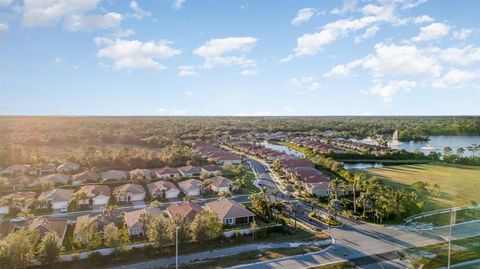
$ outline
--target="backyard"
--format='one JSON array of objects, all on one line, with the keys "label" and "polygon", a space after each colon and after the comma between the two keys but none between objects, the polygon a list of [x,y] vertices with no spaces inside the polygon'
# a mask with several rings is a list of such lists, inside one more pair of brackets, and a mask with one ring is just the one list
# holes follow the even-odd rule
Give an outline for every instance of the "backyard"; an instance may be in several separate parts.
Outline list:
[{"label": "backyard", "polygon": [[430,185],[437,184],[440,186],[440,197],[436,198],[432,208],[433,209],[445,208],[453,206],[462,206],[469,205],[480,202],[480,167],[466,166],[457,165],[453,166],[430,164],[417,164],[413,165],[406,165],[388,166],[380,168],[369,168],[362,171],[372,176],[376,176],[387,184],[393,187],[404,187],[412,184],[418,181],[426,182]]}]

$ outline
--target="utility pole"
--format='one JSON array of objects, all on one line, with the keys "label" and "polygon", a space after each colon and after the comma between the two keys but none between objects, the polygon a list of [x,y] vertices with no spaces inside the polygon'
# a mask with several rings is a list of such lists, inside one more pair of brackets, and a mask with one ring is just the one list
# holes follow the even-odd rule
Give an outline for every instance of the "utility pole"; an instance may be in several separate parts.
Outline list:
[{"label": "utility pole", "polygon": [[178,232],[180,228],[178,225],[176,228],[176,269],[178,269],[179,262],[178,261]]},{"label": "utility pole", "polygon": [[448,246],[448,263],[447,268],[450,269],[451,267],[451,244],[452,230],[452,226],[455,224],[456,220],[456,211],[450,208],[450,222],[449,229]]}]

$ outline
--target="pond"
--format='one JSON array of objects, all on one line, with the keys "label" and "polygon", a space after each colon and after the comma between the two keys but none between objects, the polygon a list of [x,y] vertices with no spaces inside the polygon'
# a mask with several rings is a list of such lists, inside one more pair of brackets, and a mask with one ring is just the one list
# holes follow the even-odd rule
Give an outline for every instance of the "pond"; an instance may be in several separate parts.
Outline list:
[{"label": "pond", "polygon": [[[443,149],[446,147],[451,147],[453,151],[456,155],[456,150],[462,146],[465,150],[464,157],[473,155],[473,152],[469,152],[466,148],[474,144],[480,145],[480,136],[431,136],[430,141],[426,142],[419,142],[417,141],[403,142],[397,146],[391,147],[397,149],[403,149],[410,152],[420,151],[426,154],[430,153],[432,151],[443,153]],[[480,152],[477,152],[477,157],[480,153]]]},{"label": "pond", "polygon": [[381,163],[343,163],[344,168],[348,170],[357,169],[378,168],[384,167],[385,166]]},{"label": "pond", "polygon": [[266,142],[264,145],[267,148],[281,152],[298,157],[303,158],[306,156],[301,152],[283,145],[274,144]]}]

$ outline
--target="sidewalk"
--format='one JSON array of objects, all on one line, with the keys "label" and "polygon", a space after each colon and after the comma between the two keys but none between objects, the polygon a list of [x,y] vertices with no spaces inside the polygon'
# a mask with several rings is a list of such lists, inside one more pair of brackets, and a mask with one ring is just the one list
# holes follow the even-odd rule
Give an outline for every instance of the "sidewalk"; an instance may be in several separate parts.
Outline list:
[{"label": "sidewalk", "polygon": [[[269,249],[292,248],[297,248],[301,246],[326,246],[332,243],[332,239],[326,239],[326,240],[307,242],[276,243],[266,244],[253,244],[233,247],[202,252],[179,256],[179,264],[183,264],[192,262],[234,255],[244,252],[253,251],[259,251]],[[175,257],[170,258],[165,258],[134,264],[111,267],[113,269],[144,269],[162,267],[170,266],[175,264]]]}]

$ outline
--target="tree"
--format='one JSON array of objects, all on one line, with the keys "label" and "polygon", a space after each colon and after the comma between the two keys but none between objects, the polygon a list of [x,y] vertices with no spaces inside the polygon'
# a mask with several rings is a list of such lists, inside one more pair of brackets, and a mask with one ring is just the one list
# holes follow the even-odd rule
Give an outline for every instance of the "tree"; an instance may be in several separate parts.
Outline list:
[{"label": "tree", "polygon": [[126,248],[130,242],[129,235],[128,237],[128,232],[125,228],[119,229],[112,223],[109,223],[104,229],[104,241],[106,246],[110,246],[115,248],[116,249],[122,250]]},{"label": "tree", "polygon": [[150,208],[156,208],[160,207],[161,204],[162,203],[157,200],[155,200],[150,203]]},{"label": "tree", "polygon": [[213,239],[219,236],[222,232],[223,224],[219,220],[218,216],[214,213],[210,211],[203,211],[197,215],[192,223],[191,228],[192,236],[193,240],[199,242],[201,246],[205,241]]},{"label": "tree", "polygon": [[451,147],[445,147],[443,150],[444,156],[448,156],[452,154],[452,152],[453,152]]},{"label": "tree", "polygon": [[356,214],[357,213],[356,202],[356,192],[358,191],[358,187],[362,185],[366,178],[365,174],[361,173],[359,174],[355,174],[351,183],[352,186],[353,198],[354,213]]},{"label": "tree", "polygon": [[154,245],[156,247],[161,247],[163,244],[171,242],[169,237],[166,232],[168,224],[168,223],[164,217],[158,216],[159,217],[154,217],[150,219],[148,224],[147,227],[147,233],[148,241]]},{"label": "tree", "polygon": [[337,215],[343,210],[343,206],[341,201],[337,199],[331,199],[327,207],[329,214],[334,218],[332,219],[336,221],[337,217]]},{"label": "tree", "polygon": [[190,222],[186,217],[180,216],[177,215],[172,218],[169,218],[167,222],[166,232],[170,242],[175,242],[176,236],[176,230],[177,226],[179,228],[178,233],[178,241],[180,244],[188,241],[191,239]]},{"label": "tree", "polygon": [[230,198],[232,196],[231,192],[228,192],[222,191],[218,193],[218,196],[221,197],[226,198]]},{"label": "tree", "polygon": [[258,229],[256,221],[254,221],[250,223],[250,228],[252,235],[252,240],[255,240],[256,237],[257,227]]},{"label": "tree", "polygon": [[49,232],[45,234],[45,235],[39,245],[39,250],[38,250],[40,261],[41,259],[42,264],[49,264],[53,268],[55,263],[60,260],[60,252],[63,250],[62,243],[56,232]]},{"label": "tree", "polygon": [[460,155],[460,157],[465,153],[465,149],[463,147],[459,147],[456,152],[459,157]]},{"label": "tree", "polygon": [[27,208],[23,208],[25,209],[21,209],[23,210],[17,214],[17,217],[19,217],[23,218],[28,221],[33,219],[34,217],[35,219],[35,215],[32,212],[31,214],[31,210]]},{"label": "tree", "polygon": [[25,230],[20,230],[7,236],[7,237],[0,241],[0,264],[2,268],[25,268],[31,265],[35,257],[35,250],[38,241],[39,235],[38,231],[32,231],[24,229]]},{"label": "tree", "polygon": [[141,213],[139,217],[139,221],[141,222],[142,228],[144,232],[143,236],[146,236],[147,232],[148,225],[150,217],[150,215],[148,213],[144,212],[142,213]]}]

